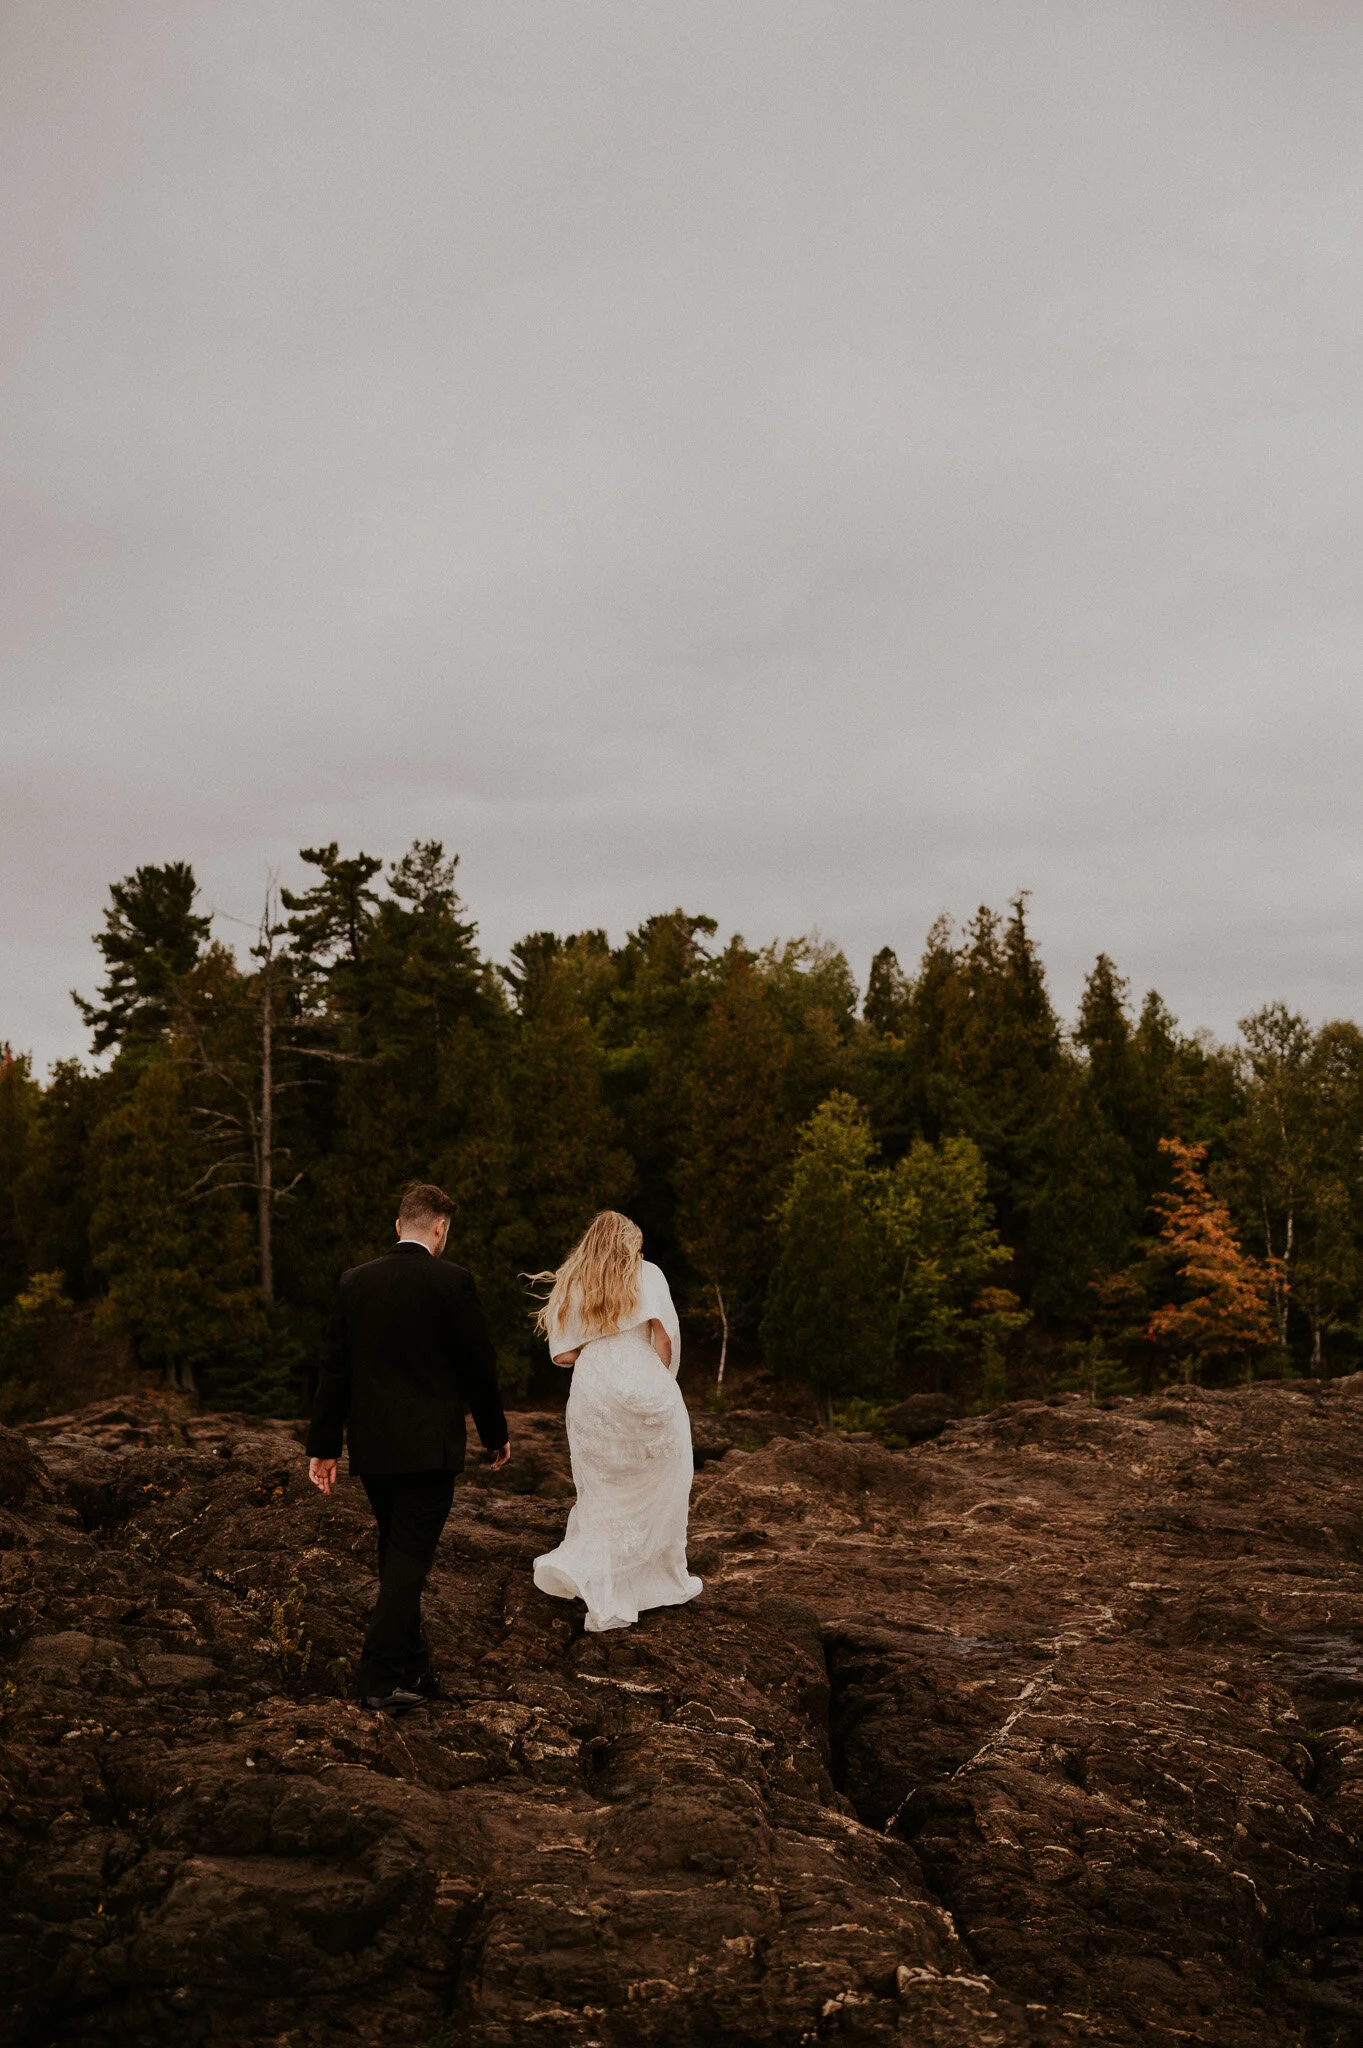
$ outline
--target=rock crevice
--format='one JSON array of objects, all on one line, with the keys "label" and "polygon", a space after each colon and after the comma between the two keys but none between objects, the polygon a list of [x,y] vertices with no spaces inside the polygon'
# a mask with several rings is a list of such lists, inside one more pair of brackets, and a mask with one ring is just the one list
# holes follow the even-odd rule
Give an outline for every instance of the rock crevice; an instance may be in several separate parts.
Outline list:
[{"label": "rock crevice", "polygon": [[769,1415],[698,1418],[693,1552],[708,1583],[699,1601],[603,1639],[532,1586],[530,1560],[557,1538],[571,1485],[558,1421],[520,1415],[513,1468],[463,1486],[431,1581],[427,1616],[448,1697],[397,1725],[366,1714],[345,1696],[374,1578],[368,1507],[350,1482],[326,1502],[306,1488],[291,1430],[130,1401],[0,1436],[0,1848],[8,2035],[20,2044],[374,2041],[398,2048],[820,2043],[1207,2043],[1209,2048],[1336,2048],[1363,2038],[1363,1527],[1354,1512],[1363,1398],[1344,1382],[1152,1402],[1019,1404],[982,1419],[914,1415],[897,1448],[831,1437]]}]

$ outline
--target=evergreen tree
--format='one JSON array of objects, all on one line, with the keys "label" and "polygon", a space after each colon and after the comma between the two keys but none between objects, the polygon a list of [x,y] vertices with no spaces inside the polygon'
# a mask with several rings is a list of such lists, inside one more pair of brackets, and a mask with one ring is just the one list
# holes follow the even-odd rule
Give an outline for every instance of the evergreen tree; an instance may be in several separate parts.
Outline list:
[{"label": "evergreen tree", "polygon": [[[333,917],[326,949],[311,954],[313,986],[321,990],[320,1016],[332,1026],[314,1061],[330,1077],[310,1111],[320,1158],[309,1171],[314,1230],[334,1249],[321,1265],[318,1284],[333,1285],[338,1251],[345,1266],[380,1252],[390,1240],[400,1191],[409,1180],[435,1178],[434,1164],[451,1143],[450,1091],[441,1078],[452,1047],[466,1022],[498,1035],[507,1029],[506,997],[476,948],[476,928],[465,916],[455,885],[456,863],[438,842],[418,842],[389,872],[390,895],[381,899],[367,886],[375,870],[367,858],[338,865],[327,848],[316,910],[316,931],[326,936],[327,890],[355,914],[345,926]],[[302,1256],[302,1245],[288,1250],[294,1260]]]},{"label": "evergreen tree", "polygon": [[699,1037],[690,1074],[688,1125],[677,1170],[678,1224],[682,1243],[701,1283],[702,1301],[722,1333],[718,1381],[722,1384],[730,1332],[754,1333],[759,1323],[776,1241],[774,1216],[782,1175],[791,1151],[794,1130],[783,1108],[784,1072],[791,1047],[768,990],[740,939],[734,938],[723,957],[720,982]]},{"label": "evergreen tree", "polygon": [[1313,1084],[1323,1121],[1310,1229],[1299,1260],[1297,1298],[1310,1330],[1310,1368],[1317,1375],[1323,1370],[1326,1334],[1357,1350],[1363,1306],[1363,1031],[1352,1021],[1334,1021],[1319,1027],[1313,1049]]},{"label": "evergreen tree", "polygon": [[503,1001],[477,949],[477,925],[466,918],[455,884],[458,856],[447,857],[440,841],[418,842],[389,870],[390,897],[380,904],[369,931],[364,959],[367,1007],[377,1054],[384,1061],[434,1058],[456,1020]]},{"label": "evergreen tree", "polygon": [[73,1305],[64,1293],[61,1273],[54,1272],[36,1272],[20,1293],[7,1305],[0,1308],[0,1423],[11,1424],[43,1413],[43,1347],[51,1332],[70,1314]]},{"label": "evergreen tree", "polygon": [[1279,1343],[1286,1347],[1299,1237],[1309,1221],[1317,1188],[1327,1168],[1328,1112],[1320,1090],[1313,1035],[1305,1019],[1276,1002],[1242,1020],[1245,1107],[1235,1143],[1236,1174],[1267,1261],[1271,1301]]},{"label": "evergreen tree", "polygon": [[1076,1277],[1058,1262],[1062,1253],[1051,1232],[1070,1167],[1056,1135],[1070,1083],[1070,1062],[1026,916],[1026,896],[1017,896],[1006,921],[982,906],[957,944],[946,919],[934,924],[911,995],[905,1045],[904,1077],[914,1096],[903,1121],[930,1140],[947,1135],[967,1135],[978,1145],[987,1165],[990,1195],[1004,1238],[1014,1250],[1020,1290],[1028,1301],[1039,1286],[1044,1299],[1072,1295]]},{"label": "evergreen tree", "polygon": [[29,1271],[30,1222],[22,1206],[21,1189],[34,1152],[36,1129],[40,1115],[41,1091],[33,1081],[28,1056],[15,1056],[7,1043],[0,1043],[0,1309],[21,1293]]},{"label": "evergreen tree", "polygon": [[532,1015],[543,996],[554,965],[563,951],[564,941],[554,932],[545,930],[529,934],[511,946],[511,962],[500,971],[510,990],[518,1013],[523,1016]]},{"label": "evergreen tree", "polygon": [[293,1193],[306,1172],[306,1157],[292,1139],[299,1122],[290,1112],[292,1100],[303,1086],[296,1056],[296,1008],[289,961],[278,956],[272,894],[267,899],[258,943],[252,950],[255,972],[243,972],[226,948],[212,944],[182,986],[177,1052],[188,1063],[192,1111],[214,1156],[207,1174],[213,1185],[245,1194],[253,1210],[258,1254],[257,1284],[266,1303],[275,1301],[274,1236],[277,1205]]},{"label": "evergreen tree", "polygon": [[293,955],[305,978],[334,992],[345,970],[358,971],[368,929],[374,917],[377,897],[370,885],[383,866],[382,860],[362,853],[342,858],[336,841],[323,848],[301,849],[300,859],[319,870],[320,881],[302,893],[281,890],[282,903],[292,914],[287,923]]},{"label": "evergreen tree", "polygon": [[853,1072],[852,1040],[857,1030],[858,989],[843,951],[814,935],[767,947],[758,957],[757,967],[787,1037],[788,1051],[784,1066],[784,1097],[786,1113],[792,1125],[805,1121],[832,1092],[846,1091]]},{"label": "evergreen tree", "polygon": [[456,1198],[452,1251],[476,1271],[504,1356],[517,1374],[530,1360],[522,1270],[552,1264],[597,1206],[628,1204],[684,1306],[769,1343],[773,1362],[831,1396],[886,1391],[903,1375],[1002,1391],[1002,1353],[1021,1312],[1003,1274],[1091,1393],[1130,1366],[1147,1382],[1172,1353],[1214,1373],[1258,1353],[1256,1288],[1276,1288],[1274,1339],[1318,1372],[1356,1363],[1363,1348],[1363,1033],[1347,1022],[1313,1029],[1279,1004],[1255,1013],[1235,1050],[1182,1030],[1153,990],[1133,1021],[1128,986],[1104,953],[1088,978],[1072,1036],[1056,1018],[1022,896],[1001,916],[983,907],[962,932],[939,920],[911,980],[888,947],[876,954],[862,1010],[845,958],[817,937],[715,951],[714,921],[679,910],[648,919],[613,949],[603,931],[529,934],[498,971],[483,958],[442,845],[424,840],[391,865],[329,845],[304,851],[313,878],[247,961],[209,944],[188,864],[139,868],[110,891],[99,998],[84,1006],[105,1071],[64,1063],[39,1087],[22,1059],[0,1058],[0,1306],[43,1277],[77,1303],[108,1289],[102,1315],[132,1330],[148,1364],[204,1374],[215,1399],[254,1400],[291,1354],[313,1355],[338,1271],[389,1243],[398,1192],[411,1177],[439,1180]]},{"label": "evergreen tree", "polygon": [[600,1057],[589,1025],[565,1003],[546,1002],[521,1035],[513,1063],[511,1092],[514,1137],[513,1180],[521,1220],[524,1270],[538,1272],[558,1265],[596,1212],[626,1206],[632,1190],[633,1167],[603,1093]]},{"label": "evergreen tree", "polygon": [[910,993],[897,956],[892,948],[885,946],[877,952],[871,963],[863,1008],[864,1019],[873,1031],[885,1036],[902,1036],[907,1019]]},{"label": "evergreen tree", "polygon": [[942,1391],[944,1371],[955,1374],[967,1358],[997,1359],[1007,1338],[1028,1320],[1013,1293],[997,1284],[1012,1255],[1000,1240],[988,1200],[986,1166],[978,1148],[968,1137],[953,1137],[933,1145],[920,1138],[884,1177],[880,1201],[883,1229],[892,1252],[896,1352],[930,1363],[936,1390]]},{"label": "evergreen tree", "polygon": [[111,887],[104,931],[93,940],[103,956],[108,975],[94,1004],[72,993],[85,1022],[93,1029],[93,1051],[152,1044],[169,1032],[181,980],[195,964],[206,941],[211,919],[193,913],[198,891],[192,868],[186,861],[159,866],[143,866]]},{"label": "evergreen tree", "polygon": [[470,1017],[457,1022],[442,1046],[433,1119],[439,1142],[430,1155],[430,1178],[447,1190],[456,1205],[451,1219],[449,1255],[474,1273],[496,1343],[513,1379],[523,1377],[533,1356],[523,1271],[543,1266],[530,1249],[517,1174],[519,1165],[512,1099],[514,1043],[505,1031],[485,1029]]},{"label": "evergreen tree", "polygon": [[98,1196],[91,1229],[96,1263],[107,1290],[98,1315],[103,1328],[131,1335],[141,1363],[159,1369],[178,1386],[197,1386],[222,1405],[232,1406],[261,1392],[259,1381],[270,1379],[266,1361],[268,1335],[263,1303],[253,1284],[253,1247],[247,1216],[230,1194],[205,1189],[206,1156],[187,1098],[185,1064],[168,1052],[144,1063],[131,1094],[105,1118],[96,1134],[93,1161]]},{"label": "evergreen tree", "polygon": [[686,1135],[688,1074],[713,990],[716,968],[707,946],[716,929],[715,920],[680,909],[647,919],[612,956],[617,984],[598,1030],[605,1054],[607,1094],[635,1168],[632,1213],[643,1230],[652,1257],[670,1271],[679,1290],[685,1293],[686,1277],[676,1223],[676,1174]]},{"label": "evergreen tree", "polygon": [[[1100,954],[1085,984],[1074,1039],[1086,1055],[1088,1079],[1094,1102],[1105,1124],[1126,1150],[1138,1205],[1131,1220],[1134,1228],[1155,1185],[1158,1139],[1167,1129],[1159,1090],[1152,1087],[1128,1009],[1129,983],[1118,974],[1108,954]],[[1147,998],[1147,1012],[1153,1020],[1159,999],[1153,992]]]},{"label": "evergreen tree", "polygon": [[95,1195],[91,1165],[93,1132],[129,1083],[117,1065],[108,1073],[86,1071],[74,1059],[57,1063],[40,1095],[31,1154],[15,1195],[30,1245],[28,1263],[30,1272],[60,1271],[65,1291],[79,1303],[92,1298],[98,1286],[91,1248],[90,1227]]},{"label": "evergreen tree", "polygon": [[1262,1245],[1268,1262],[1271,1300],[1280,1343],[1301,1342],[1308,1331],[1312,1371],[1321,1372],[1325,1331],[1348,1336],[1363,1286],[1359,1223],[1363,1216],[1363,1036],[1353,1024],[1328,1024],[1315,1033],[1303,1018],[1274,1003],[1242,1022],[1242,1113],[1229,1132],[1227,1181],[1248,1234]]},{"label": "evergreen tree", "polygon": [[1054,1075],[1049,1118],[1037,1134],[1030,1185],[1025,1189],[1024,1241],[1030,1305],[1041,1318],[1054,1323],[1086,1325],[1093,1315],[1092,1282],[1122,1263],[1143,1213],[1128,1146],[1104,1117],[1089,1073],[1069,1064]]},{"label": "evergreen tree", "polygon": [[779,1245],[762,1325],[763,1350],[768,1362],[781,1377],[805,1382],[830,1406],[835,1397],[877,1397],[893,1386],[896,1301],[891,1246],[885,1234],[881,1181],[871,1162],[874,1142],[865,1111],[846,1093],[834,1093],[799,1132],[792,1174],[779,1210]]}]

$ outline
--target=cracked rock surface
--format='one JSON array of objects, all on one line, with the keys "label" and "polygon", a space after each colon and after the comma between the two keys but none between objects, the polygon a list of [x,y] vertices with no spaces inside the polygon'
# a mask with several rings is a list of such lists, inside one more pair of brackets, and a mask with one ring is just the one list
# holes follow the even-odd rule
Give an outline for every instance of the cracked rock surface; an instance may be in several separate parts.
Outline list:
[{"label": "cracked rock surface", "polygon": [[706,1592],[625,1632],[586,1637],[577,1610],[533,1589],[529,1561],[558,1540],[571,1491],[559,1417],[516,1415],[513,1466],[463,1483],[427,1592],[427,1621],[448,1698],[391,1724],[345,1698],[373,1585],[373,1528],[358,1484],[316,1496],[291,1429],[132,1401],[0,1434],[0,1862],[3,2037],[22,2045],[379,2042],[398,2048],[666,2048],[862,2042],[946,2048],[1084,2043],[1336,2048],[1363,2041],[1363,1376],[1106,1406],[1017,1404],[893,1451],[768,1414],[697,1416],[692,1558]]}]

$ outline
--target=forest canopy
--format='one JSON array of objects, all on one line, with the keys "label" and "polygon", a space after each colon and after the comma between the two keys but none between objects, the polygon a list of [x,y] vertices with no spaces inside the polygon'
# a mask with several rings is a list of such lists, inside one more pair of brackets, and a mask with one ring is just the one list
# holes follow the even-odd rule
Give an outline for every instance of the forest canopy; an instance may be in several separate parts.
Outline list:
[{"label": "forest canopy", "polygon": [[615,946],[603,931],[529,933],[500,964],[484,957],[443,845],[420,841],[396,861],[303,848],[308,887],[270,895],[255,945],[241,958],[213,936],[188,862],[142,867],[112,885],[96,945],[103,973],[94,996],[76,996],[98,1063],[62,1062],[42,1082],[26,1055],[0,1046],[0,1410],[16,1415],[40,1400],[44,1334],[66,1316],[130,1343],[139,1363],[223,1406],[293,1413],[302,1399],[338,1273],[385,1248],[403,1184],[433,1179],[456,1199],[450,1250],[478,1279],[511,1387],[537,1371],[524,1274],[554,1265],[598,1207],[627,1207],[716,1366],[760,1367],[826,1406],[936,1389],[976,1403],[1069,1387],[1098,1396],[1169,1380],[1353,1371],[1363,1346],[1363,1034],[1349,1021],[1312,1025],[1277,1002],[1244,1019],[1234,1047],[1182,1030],[1153,989],[1138,1003],[1108,956],[1096,959],[1072,1027],[1057,1016],[1022,896],[957,928],[939,919],[915,965],[882,948],[862,992],[838,947],[809,936],[757,948],[680,908],[650,917]]}]

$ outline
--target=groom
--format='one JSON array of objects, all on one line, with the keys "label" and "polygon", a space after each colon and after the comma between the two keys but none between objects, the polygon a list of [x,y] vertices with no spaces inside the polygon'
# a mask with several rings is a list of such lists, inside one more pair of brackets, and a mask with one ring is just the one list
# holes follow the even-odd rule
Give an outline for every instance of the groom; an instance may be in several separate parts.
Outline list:
[{"label": "groom", "polygon": [[465,1408],[469,1409],[494,1471],[510,1461],[509,1434],[497,1387],[494,1349],[472,1277],[464,1268],[442,1261],[453,1203],[438,1187],[414,1182],[403,1195],[396,1224],[398,1241],[385,1255],[343,1274],[330,1320],[307,1445],[310,1479],[325,1496],[333,1490],[344,1432],[348,1437],[350,1471],[362,1481],[378,1524],[379,1593],[363,1648],[357,1688],[365,1705],[395,1715],[439,1694],[421,1624],[421,1592],[452,1504],[455,1479],[466,1458]]}]

